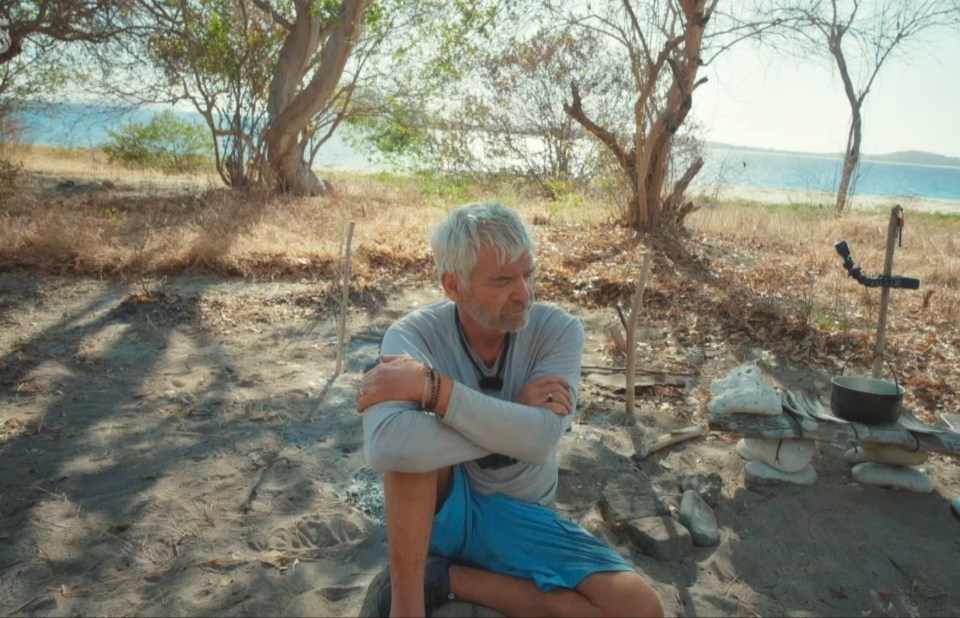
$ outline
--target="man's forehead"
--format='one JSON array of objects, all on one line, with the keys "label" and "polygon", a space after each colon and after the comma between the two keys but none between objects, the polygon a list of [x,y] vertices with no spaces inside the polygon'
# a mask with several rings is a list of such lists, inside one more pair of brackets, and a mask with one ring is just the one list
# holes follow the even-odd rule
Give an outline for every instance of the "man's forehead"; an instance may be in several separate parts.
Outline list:
[{"label": "man's forehead", "polygon": [[535,259],[528,250],[515,259],[511,261],[508,256],[502,254],[494,247],[490,245],[481,245],[477,266],[483,265],[486,269],[493,270],[504,270],[519,267],[524,268],[535,266]]}]

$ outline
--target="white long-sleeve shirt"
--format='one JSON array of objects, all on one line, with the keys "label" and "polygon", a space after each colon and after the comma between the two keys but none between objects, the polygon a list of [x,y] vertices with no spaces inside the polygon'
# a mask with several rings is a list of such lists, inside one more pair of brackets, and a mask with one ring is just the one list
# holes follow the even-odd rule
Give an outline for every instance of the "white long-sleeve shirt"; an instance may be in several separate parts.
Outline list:
[{"label": "white long-sleeve shirt", "polygon": [[[473,489],[482,493],[501,493],[523,501],[549,504],[555,495],[558,478],[556,447],[561,436],[569,429],[574,415],[585,335],[580,321],[559,307],[534,302],[527,326],[513,335],[505,360],[502,391],[479,392],[478,366],[491,376],[496,370],[487,370],[471,349],[472,364],[460,342],[454,303],[445,300],[414,311],[391,326],[383,336],[381,354],[408,354],[456,381],[444,417],[418,411],[416,402],[388,401],[370,407],[363,413],[364,453],[369,466],[379,471],[424,472],[464,462]],[[545,375],[561,375],[570,385],[574,408],[570,415],[560,416],[547,409],[512,403],[525,384]],[[494,453],[514,458],[518,462],[499,468],[484,468],[474,461]]]}]

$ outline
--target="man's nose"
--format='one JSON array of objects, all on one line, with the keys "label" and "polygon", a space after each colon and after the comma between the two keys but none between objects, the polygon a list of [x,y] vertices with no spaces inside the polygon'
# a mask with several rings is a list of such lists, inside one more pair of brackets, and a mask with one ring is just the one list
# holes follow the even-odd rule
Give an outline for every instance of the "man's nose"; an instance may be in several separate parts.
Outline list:
[{"label": "man's nose", "polygon": [[532,295],[532,281],[525,278],[520,278],[518,282],[514,285],[513,300],[517,302],[521,302],[525,303],[529,301]]}]

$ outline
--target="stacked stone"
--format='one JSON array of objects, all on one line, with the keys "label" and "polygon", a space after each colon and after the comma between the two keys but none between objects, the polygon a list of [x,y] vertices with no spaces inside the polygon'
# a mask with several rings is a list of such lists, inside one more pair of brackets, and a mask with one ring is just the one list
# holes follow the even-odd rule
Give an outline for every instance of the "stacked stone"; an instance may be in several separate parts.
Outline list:
[{"label": "stacked stone", "polygon": [[857,482],[921,493],[933,492],[933,483],[929,476],[917,467],[926,461],[927,455],[925,451],[908,449],[900,446],[867,442],[863,442],[860,446],[849,449],[845,454],[845,459],[853,464],[852,476]]},{"label": "stacked stone", "polygon": [[[769,439],[743,438],[737,444],[736,449],[739,455],[748,461],[744,471],[746,486],[774,484],[782,482],[811,486],[817,479],[817,474],[810,463],[815,453],[815,445],[810,441],[794,439]],[[712,381],[711,386],[712,397],[707,409],[712,413],[719,414],[741,413],[769,415],[782,415],[782,404],[779,392],[764,384],[761,370],[755,365],[744,365],[734,369],[723,378]]]},{"label": "stacked stone", "polygon": [[814,443],[806,440],[790,439],[765,439],[743,438],[736,445],[737,454],[748,461],[744,471],[745,479],[748,486],[769,484],[779,482],[801,485],[813,485],[817,479],[817,474],[811,463],[816,449]]}]

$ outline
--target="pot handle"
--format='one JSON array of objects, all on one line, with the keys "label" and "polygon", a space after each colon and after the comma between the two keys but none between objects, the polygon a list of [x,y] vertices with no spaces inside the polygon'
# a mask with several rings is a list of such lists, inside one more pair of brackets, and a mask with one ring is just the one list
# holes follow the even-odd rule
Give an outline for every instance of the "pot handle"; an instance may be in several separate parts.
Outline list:
[{"label": "pot handle", "polygon": [[[886,358],[884,354],[880,356],[889,368],[894,378],[897,393],[899,391],[899,381],[896,373],[890,361]],[[857,355],[852,354],[847,357],[842,366],[840,375],[843,375],[846,367],[850,360]]]}]

